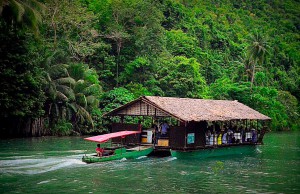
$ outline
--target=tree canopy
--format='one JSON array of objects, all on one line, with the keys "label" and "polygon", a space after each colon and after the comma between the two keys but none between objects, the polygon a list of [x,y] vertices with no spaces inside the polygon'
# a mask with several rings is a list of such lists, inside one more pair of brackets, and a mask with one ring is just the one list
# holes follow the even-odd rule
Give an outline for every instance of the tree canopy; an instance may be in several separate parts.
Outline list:
[{"label": "tree canopy", "polygon": [[106,130],[101,117],[106,112],[142,95],[154,95],[180,97],[238,100],[272,118],[271,129],[276,130],[299,129],[300,99],[300,45],[299,41],[300,19],[300,4],[297,0],[275,1],[261,0],[257,1],[219,0],[200,1],[170,0],[161,1],[155,0],[77,0],[70,1],[28,0],[24,1],[12,0],[0,1],[0,70],[1,87],[0,96],[1,120],[7,121],[2,127],[9,130],[11,121],[24,122],[31,120],[33,126],[35,119],[43,119],[49,134],[92,133]]}]

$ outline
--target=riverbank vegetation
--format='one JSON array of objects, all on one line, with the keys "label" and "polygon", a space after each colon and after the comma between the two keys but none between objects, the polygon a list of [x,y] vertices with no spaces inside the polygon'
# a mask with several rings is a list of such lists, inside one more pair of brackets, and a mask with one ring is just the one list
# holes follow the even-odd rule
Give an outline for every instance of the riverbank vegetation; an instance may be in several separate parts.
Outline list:
[{"label": "riverbank vegetation", "polygon": [[102,120],[102,114],[142,95],[153,95],[198,98],[237,100],[272,118],[271,130],[292,130],[299,129],[300,71],[299,37],[300,23],[300,2],[292,0],[229,1],[213,0],[206,1],[166,0],[75,0],[69,1],[5,0],[0,2],[0,79],[1,83],[0,104],[1,136],[29,136],[83,134],[107,131]]}]

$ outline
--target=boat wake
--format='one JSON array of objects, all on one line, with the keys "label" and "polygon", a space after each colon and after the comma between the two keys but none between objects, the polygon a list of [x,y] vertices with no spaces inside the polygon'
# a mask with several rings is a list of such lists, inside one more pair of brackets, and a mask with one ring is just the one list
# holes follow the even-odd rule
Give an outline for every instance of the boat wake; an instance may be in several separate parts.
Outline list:
[{"label": "boat wake", "polygon": [[178,159],[175,157],[170,157],[172,158],[168,158],[166,161],[168,162]]},{"label": "boat wake", "polygon": [[135,159],[139,160],[142,159],[147,158],[147,156],[146,156],[141,156]]},{"label": "boat wake", "polygon": [[26,158],[22,159],[20,158],[16,160],[0,160],[0,173],[25,174],[39,174],[48,172],[68,167],[72,167],[85,164],[80,160],[76,154],[75,157],[59,157],[61,158],[53,157],[41,159],[30,159]]},{"label": "boat wake", "polygon": [[256,150],[256,154],[257,152],[259,154],[263,152],[258,148],[256,148],[255,152]]},{"label": "boat wake", "polygon": [[122,161],[120,162],[125,161],[128,159],[125,158],[123,158],[118,161]]}]

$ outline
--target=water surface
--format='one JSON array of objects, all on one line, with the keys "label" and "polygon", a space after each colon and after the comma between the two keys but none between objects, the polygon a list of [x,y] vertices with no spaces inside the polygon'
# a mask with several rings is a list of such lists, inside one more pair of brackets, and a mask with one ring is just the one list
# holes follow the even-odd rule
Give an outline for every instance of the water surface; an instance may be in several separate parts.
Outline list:
[{"label": "water surface", "polygon": [[300,133],[270,133],[265,135],[265,145],[259,146],[255,154],[249,155],[212,158],[204,160],[181,160],[171,157],[158,158],[152,157],[143,157],[133,160],[123,160],[94,164],[85,164],[80,160],[83,155],[94,151],[95,147],[93,143],[83,141],[81,137],[47,137],[23,139],[0,140],[0,193],[7,193],[300,193]]}]

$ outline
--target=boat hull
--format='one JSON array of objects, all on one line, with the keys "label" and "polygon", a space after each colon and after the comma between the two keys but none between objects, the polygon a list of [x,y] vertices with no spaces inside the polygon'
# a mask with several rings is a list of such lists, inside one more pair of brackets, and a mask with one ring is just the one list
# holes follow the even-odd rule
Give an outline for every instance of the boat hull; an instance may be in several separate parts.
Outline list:
[{"label": "boat hull", "polygon": [[240,146],[233,146],[214,148],[209,148],[198,150],[191,150],[187,151],[177,150],[171,150],[171,154],[172,156],[177,158],[178,159],[201,159],[215,157],[229,156],[234,155],[251,154],[255,153],[256,147],[256,145],[242,145]]},{"label": "boat hull", "polygon": [[149,154],[153,151],[153,147],[151,147],[141,150],[130,150],[130,149],[123,152],[118,153],[110,156],[106,156],[100,157],[92,155],[87,155],[83,156],[82,161],[88,163],[107,162],[105,161],[119,160],[124,158],[129,159],[134,159],[139,157],[148,155]]}]

